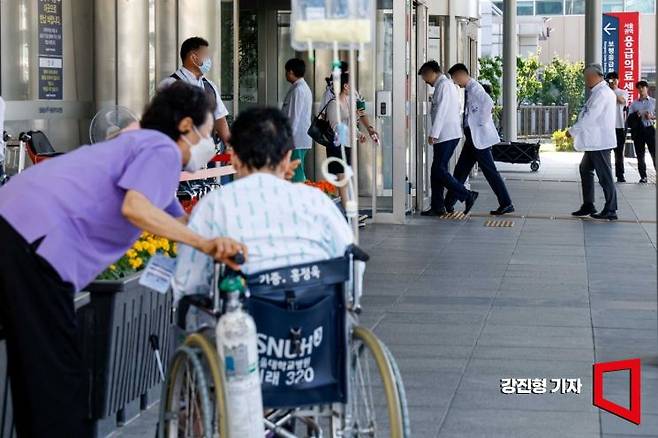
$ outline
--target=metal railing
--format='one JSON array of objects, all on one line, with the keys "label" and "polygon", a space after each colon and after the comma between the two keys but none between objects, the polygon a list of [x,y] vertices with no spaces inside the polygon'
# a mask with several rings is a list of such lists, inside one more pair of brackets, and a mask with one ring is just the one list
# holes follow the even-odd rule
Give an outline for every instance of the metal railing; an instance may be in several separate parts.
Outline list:
[{"label": "metal railing", "polygon": [[567,129],[569,121],[568,105],[559,106],[521,105],[517,111],[517,134],[519,138],[550,138],[553,132],[559,129]]}]

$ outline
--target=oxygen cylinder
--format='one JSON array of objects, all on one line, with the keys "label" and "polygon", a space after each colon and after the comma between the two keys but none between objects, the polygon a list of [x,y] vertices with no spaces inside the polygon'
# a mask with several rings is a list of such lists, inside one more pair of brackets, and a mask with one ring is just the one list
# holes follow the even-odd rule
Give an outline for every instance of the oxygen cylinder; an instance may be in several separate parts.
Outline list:
[{"label": "oxygen cylinder", "polygon": [[227,401],[229,436],[233,438],[263,438],[264,434],[263,408],[258,361],[256,326],[252,317],[241,309],[240,295],[245,289],[244,279],[237,277],[227,277],[221,283],[220,288],[225,294],[227,302],[226,311],[219,320],[216,328],[217,350],[221,360],[224,364],[227,389]]}]

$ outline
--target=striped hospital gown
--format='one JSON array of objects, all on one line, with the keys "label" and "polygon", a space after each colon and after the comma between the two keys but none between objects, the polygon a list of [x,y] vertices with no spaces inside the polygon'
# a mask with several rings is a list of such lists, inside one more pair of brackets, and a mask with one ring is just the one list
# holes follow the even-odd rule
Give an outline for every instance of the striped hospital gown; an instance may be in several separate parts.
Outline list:
[{"label": "striped hospital gown", "polygon": [[[190,228],[204,237],[229,237],[246,244],[249,254],[243,270],[247,274],[280,267],[333,258],[343,255],[347,246],[353,242],[353,236],[350,228],[335,204],[320,190],[301,184],[293,184],[266,173],[256,173],[232,183],[205,196],[195,208],[189,223]],[[212,258],[188,246],[180,245],[176,271],[173,283],[175,301],[179,300],[184,294],[209,293],[213,270]]]}]

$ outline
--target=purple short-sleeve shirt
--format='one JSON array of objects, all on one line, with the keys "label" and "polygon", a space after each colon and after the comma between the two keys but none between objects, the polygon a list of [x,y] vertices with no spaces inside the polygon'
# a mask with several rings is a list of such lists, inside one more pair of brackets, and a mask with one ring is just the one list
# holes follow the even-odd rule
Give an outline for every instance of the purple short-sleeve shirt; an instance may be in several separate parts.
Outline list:
[{"label": "purple short-sleeve shirt", "polygon": [[175,196],[180,176],[181,156],[179,148],[168,136],[154,130],[137,130],[124,133],[114,139],[91,146],[83,146],[74,151],[31,167],[13,178],[0,189],[0,215],[29,243],[43,238],[36,252],[52,265],[64,281],[73,284],[76,290],[81,290],[109,265],[118,260],[139,237],[141,231],[129,223],[121,213],[122,204],[127,190],[135,190],[144,195],[157,207],[176,217],[182,216],[184,212]]}]

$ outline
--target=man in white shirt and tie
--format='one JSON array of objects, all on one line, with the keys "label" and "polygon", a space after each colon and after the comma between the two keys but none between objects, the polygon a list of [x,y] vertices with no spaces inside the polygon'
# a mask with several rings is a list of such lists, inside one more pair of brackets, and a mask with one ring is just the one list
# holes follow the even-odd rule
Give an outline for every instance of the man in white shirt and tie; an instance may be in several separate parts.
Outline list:
[{"label": "man in white shirt and tie", "polygon": [[[448,72],[456,84],[465,89],[465,98],[463,120],[465,142],[454,171],[454,177],[461,183],[465,182],[474,165],[478,164],[491,188],[497,197],[499,206],[496,210],[489,211],[493,215],[503,215],[515,211],[505,184],[494,163],[491,147],[500,141],[492,116],[494,106],[494,102],[481,85],[469,75],[468,68],[463,64],[459,63],[452,66]],[[446,207],[448,208],[453,205],[455,196],[450,191],[446,199]]]},{"label": "man in white shirt and tie", "polygon": [[[599,64],[589,64],[584,71],[585,84],[590,90],[589,97],[580,112],[577,122],[567,131],[567,135],[574,138],[574,148],[578,151],[585,151],[580,166],[580,172],[582,183],[583,203],[579,210],[575,211],[571,215],[578,217],[590,216],[595,219],[602,220],[617,220],[617,197],[612,172],[610,151],[616,148],[615,126],[617,97],[614,92],[605,81],[602,69]],[[594,203],[595,199],[594,172],[596,173],[605,196],[605,207],[598,214]]]},{"label": "man in white shirt and tie", "polygon": [[214,133],[226,146],[230,137],[229,127],[226,118],[228,111],[221,98],[220,92],[215,84],[204,76],[212,69],[212,60],[210,56],[209,43],[205,39],[198,37],[190,37],[181,44],[180,55],[182,63],[182,67],[180,68],[169,77],[162,80],[158,86],[159,90],[178,80],[181,80],[193,85],[197,86],[205,91],[214,107],[213,114],[215,120],[214,129]]},{"label": "man in white shirt and tie", "polygon": [[428,144],[433,147],[433,159],[431,171],[431,208],[421,213],[422,216],[440,216],[447,213],[444,198],[444,189],[448,189],[458,201],[465,202],[465,214],[469,213],[479,193],[465,189],[464,184],[451,175],[448,168],[448,164],[462,136],[462,130],[460,122],[458,93],[457,88],[453,81],[443,74],[439,64],[435,61],[429,61],[422,66],[418,73],[428,85],[434,87],[434,92],[432,97],[431,114],[432,123],[429,133]]},{"label": "man in white shirt and tie", "polygon": [[304,168],[304,160],[307,153],[312,148],[312,139],[308,134],[308,130],[311,124],[312,108],[313,99],[311,90],[304,78],[306,69],[304,61],[296,58],[292,58],[286,62],[285,67],[286,78],[288,82],[292,84],[283,102],[282,111],[288,118],[292,129],[293,143],[294,148],[291,159],[300,161],[299,165],[296,169],[293,177],[292,182],[304,182],[306,179]]}]

